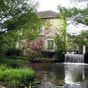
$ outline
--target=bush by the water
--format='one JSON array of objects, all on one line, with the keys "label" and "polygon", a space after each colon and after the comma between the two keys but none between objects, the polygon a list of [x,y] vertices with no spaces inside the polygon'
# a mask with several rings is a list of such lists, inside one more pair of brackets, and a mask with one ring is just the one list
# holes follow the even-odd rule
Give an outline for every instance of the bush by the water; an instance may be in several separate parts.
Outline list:
[{"label": "bush by the water", "polygon": [[30,59],[35,59],[41,57],[41,53],[39,52],[33,51],[29,51],[28,55]]},{"label": "bush by the water", "polygon": [[12,57],[0,56],[0,64],[6,64],[8,66],[14,67],[18,67],[23,66],[28,63],[27,59],[23,57]]},{"label": "bush by the water", "polygon": [[59,52],[55,52],[55,59],[59,62],[64,62],[64,55],[63,51],[57,51]]},{"label": "bush by the water", "polygon": [[8,68],[4,65],[1,65],[0,68],[0,82],[2,82],[2,85],[6,86],[10,88],[20,88],[18,87],[24,88],[25,86],[29,86],[29,84],[33,82],[35,75],[34,71],[30,68],[23,69],[25,68],[21,69],[22,68],[18,69]]},{"label": "bush by the water", "polygon": [[7,50],[5,54],[7,55],[5,56],[21,56],[22,54],[22,50],[13,48],[8,50]]}]

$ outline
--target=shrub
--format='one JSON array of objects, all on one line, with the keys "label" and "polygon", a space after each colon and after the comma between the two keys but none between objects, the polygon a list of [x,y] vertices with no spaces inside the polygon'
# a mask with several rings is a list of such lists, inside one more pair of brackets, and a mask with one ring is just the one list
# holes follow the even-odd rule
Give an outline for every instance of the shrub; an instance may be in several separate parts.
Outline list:
[{"label": "shrub", "polygon": [[34,51],[35,51],[39,52],[43,50],[43,45],[44,41],[43,41],[42,37],[37,38],[39,39],[33,41],[26,39],[25,45],[26,44],[27,45],[27,49]]},{"label": "shrub", "polygon": [[41,57],[41,53],[39,52],[34,51],[30,51],[29,54],[29,58],[31,59],[35,59]]},{"label": "shrub", "polygon": [[55,59],[59,62],[64,62],[64,58],[65,59],[63,51],[57,51],[59,52],[55,52]]},{"label": "shrub", "polygon": [[48,52],[45,51],[41,52],[43,57],[48,58],[53,58],[55,54],[55,52]]},{"label": "shrub", "polygon": [[18,67],[23,66],[28,63],[27,59],[22,57],[10,57],[0,56],[0,64],[5,64],[12,67]]},{"label": "shrub", "polygon": [[19,69],[5,68],[4,70],[2,69],[4,66],[1,66],[2,68],[0,68],[0,82],[4,83],[5,84],[7,85],[4,85],[12,88],[17,88],[19,85],[19,87],[22,86],[28,86],[30,82],[31,84],[34,80],[35,75],[34,71],[30,68],[22,69],[21,68]]},{"label": "shrub", "polygon": [[7,50],[6,52],[6,56],[21,56],[22,55],[22,51],[19,49],[12,48],[12,49]]}]

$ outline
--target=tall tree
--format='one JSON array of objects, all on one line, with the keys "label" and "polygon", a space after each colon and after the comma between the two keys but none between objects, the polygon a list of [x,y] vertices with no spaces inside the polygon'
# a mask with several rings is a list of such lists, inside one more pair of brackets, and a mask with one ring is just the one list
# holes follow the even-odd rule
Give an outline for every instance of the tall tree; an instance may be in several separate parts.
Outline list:
[{"label": "tall tree", "polygon": [[87,10],[88,12],[88,7],[87,7],[83,9],[79,9],[75,7],[74,8],[70,8],[60,7],[60,11],[61,11],[66,15],[64,16],[71,18],[69,17],[74,17],[73,20],[74,21],[79,22],[77,23],[82,23],[83,24],[88,25],[88,14]]},{"label": "tall tree", "polygon": [[[28,23],[29,22],[33,24],[34,20],[36,17],[35,13],[34,13],[36,10],[36,5],[37,3],[31,1],[33,0],[0,0],[0,26],[1,30],[0,33],[4,33],[4,31],[9,30],[18,29],[25,26],[27,22]],[[31,24],[30,25],[31,27]]]},{"label": "tall tree", "polygon": [[[65,16],[65,13],[63,12],[63,9],[59,7],[59,11],[60,11],[59,16],[61,21],[60,36],[58,34],[56,38],[56,43],[58,47],[58,49],[61,48],[58,44],[58,43],[60,43],[62,47],[62,50],[66,52],[67,51],[67,42],[66,42],[66,28],[67,28],[67,21],[66,21],[66,16]],[[62,44],[62,43],[64,43]],[[63,46],[63,45],[65,45]],[[60,40],[60,41],[59,40]],[[60,43],[61,42],[61,43]]]},{"label": "tall tree", "polygon": [[[73,7],[73,8],[65,8],[65,7],[61,7],[61,6],[59,6],[59,11],[60,11],[60,14],[63,13],[66,20],[67,18],[71,18],[71,20],[74,20],[72,21],[74,23],[76,21],[76,23],[81,23],[84,24],[88,26],[88,12],[87,11],[88,11],[88,7],[85,8],[84,9],[79,9],[79,8]],[[79,43],[78,45],[81,45],[82,46],[82,42],[84,43],[84,41],[80,41],[81,38],[80,38],[80,36],[77,37],[75,38],[75,42],[77,42],[79,40],[81,43]],[[72,0],[75,3],[75,2],[80,3],[84,1],[87,1],[87,0]],[[66,34],[63,34],[64,38]],[[74,43],[73,45],[76,44],[77,45],[77,43]],[[64,22],[67,21],[65,20]],[[82,35],[81,36],[82,37]],[[87,45],[85,44],[87,46]],[[63,16],[63,15],[62,15]],[[63,25],[64,26],[64,25]],[[66,33],[66,32],[65,32]],[[88,32],[87,33],[88,33]],[[72,44],[71,44],[72,45]]]},{"label": "tall tree", "polygon": [[87,53],[88,51],[88,30],[84,31],[83,31],[78,35],[70,35],[69,37],[69,41],[72,43],[74,43],[72,44],[76,46],[74,50],[76,50],[77,46],[79,50],[82,54],[82,49],[84,44],[86,47]]},{"label": "tall tree", "polygon": [[36,14],[37,8],[37,2],[33,2],[32,0],[0,0],[0,47],[4,47],[4,43],[5,45],[5,46],[9,44],[12,45],[14,45],[10,43],[16,43],[18,39],[19,40],[24,38],[28,38],[33,39],[37,36],[37,30],[36,30],[39,24],[40,24],[40,20],[37,16]]}]

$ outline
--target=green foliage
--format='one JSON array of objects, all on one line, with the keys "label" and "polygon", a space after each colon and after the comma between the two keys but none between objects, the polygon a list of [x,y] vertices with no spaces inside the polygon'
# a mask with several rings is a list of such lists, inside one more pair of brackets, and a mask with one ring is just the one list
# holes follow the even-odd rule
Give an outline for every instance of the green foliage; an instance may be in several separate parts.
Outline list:
[{"label": "green foliage", "polygon": [[0,29],[1,27],[0,36],[0,47],[1,51],[0,53],[3,53],[10,48],[14,48],[16,47],[16,43],[24,39],[25,38],[29,38],[31,40],[36,39],[38,36],[38,32],[37,30],[38,26],[41,22],[40,18],[37,17],[36,12],[37,3],[36,2],[32,2],[32,0],[27,1],[29,0],[1,0],[0,3]]},{"label": "green foliage", "polygon": [[37,59],[41,57],[41,53],[36,51],[29,51],[28,54],[30,60]]},{"label": "green foliage", "polygon": [[[62,24],[61,26],[62,26],[59,32],[61,32],[59,33],[61,34],[56,36],[56,41],[58,41],[57,47],[63,46],[61,50],[66,51],[67,49],[67,43],[66,38],[67,34],[66,32],[67,24],[66,15],[65,11],[64,13],[65,9],[66,8],[60,7],[59,8],[60,13],[59,16],[61,20]],[[59,44],[60,42],[60,46]],[[63,43],[63,44],[62,45],[62,43]]]},{"label": "green foliage", "polygon": [[17,67],[21,67],[25,66],[28,62],[26,58],[22,57],[10,57],[0,56],[0,64],[2,64],[12,67],[16,68]]},{"label": "green foliage", "polygon": [[81,10],[74,7],[75,8],[67,8],[59,6],[59,8],[57,8],[61,11],[59,12],[63,12],[66,18],[67,17],[71,17],[77,15],[79,12]]},{"label": "green foliage", "polygon": [[[71,36],[70,35],[68,40],[74,44],[74,45],[78,46],[80,51],[82,52],[83,45],[86,45],[84,46],[88,47],[88,31],[86,30],[87,31],[82,31],[79,35]],[[69,46],[68,45],[68,47],[69,47]],[[76,48],[77,48],[77,47],[76,46]]]},{"label": "green foliage", "polygon": [[12,19],[7,20],[5,23],[6,28],[8,28],[8,30],[21,29],[21,28],[25,30],[26,29],[35,29],[40,21],[40,20],[35,13],[35,12],[30,11],[26,13],[21,15],[21,16],[16,17]]},{"label": "green foliage", "polygon": [[15,29],[14,31],[10,31],[5,33],[2,35],[0,35],[0,46],[1,50],[0,54],[1,52],[4,53],[7,51],[9,50],[7,49],[11,49],[14,48],[14,50],[16,46],[16,42],[19,40],[20,36],[19,36],[17,31]]},{"label": "green foliage", "polygon": [[71,8],[59,7],[60,12],[63,12],[65,16],[66,17],[70,17],[75,16],[75,21],[79,22],[80,23],[84,23],[82,24],[88,25],[88,14],[87,10],[88,12],[88,7],[87,7],[83,9],[79,9],[75,7],[73,8]]},{"label": "green foliage", "polygon": [[[30,12],[30,13],[36,10],[36,7],[37,3],[33,2],[32,1],[32,0],[29,1],[29,4],[28,1],[29,0],[1,0],[0,4],[1,4],[0,7],[0,16],[1,20],[0,24],[1,22],[1,27],[4,28],[11,29],[9,28],[14,29],[14,28],[17,29],[15,28],[16,26],[17,24],[15,23],[18,21],[17,18],[18,18],[22,15],[26,14],[26,13]],[[5,21],[3,23],[2,20],[3,20]],[[3,6],[2,8],[2,6],[3,4]],[[7,19],[5,20],[3,19]],[[16,24],[16,25],[13,25],[15,24]]]},{"label": "green foliage", "polygon": [[55,43],[57,46],[56,52],[57,51],[64,51],[65,50],[63,37],[62,37],[59,35],[57,35],[55,39]]},{"label": "green foliage", "polygon": [[75,21],[76,21],[83,24],[88,25],[88,15],[87,10],[88,12],[88,6],[87,8],[80,10],[79,13],[80,15],[76,17]]},{"label": "green foliage", "polygon": [[[63,33],[62,34],[64,37],[65,51],[67,46],[67,43],[68,42],[69,46],[68,47],[70,50],[73,46],[74,48],[72,49],[76,50],[74,49],[78,47],[76,46],[79,46],[82,52],[82,46],[84,45],[88,46],[87,41],[86,35],[88,34],[87,31],[80,34],[81,35],[76,36],[70,36],[70,41],[69,43],[69,39],[67,42],[66,40],[66,34],[67,36],[66,31],[67,22],[66,24],[66,18],[69,17],[69,18],[74,16],[75,17],[74,21],[78,21],[76,22],[81,23],[87,25],[88,25],[88,14],[87,10],[88,12],[88,7],[84,8],[86,9],[71,8],[59,7],[60,14],[59,15],[61,19],[63,19],[64,22],[62,30],[63,29],[65,30],[61,32]],[[73,37],[75,38],[71,39]]]},{"label": "green foliage", "polygon": [[63,36],[59,35],[57,35],[55,39],[55,43],[57,47],[56,46],[55,59],[58,60],[60,62],[64,62],[64,55],[63,57],[64,54],[62,53],[66,51],[65,46],[64,42],[65,43]]},{"label": "green foliage", "polygon": [[12,49],[8,49],[6,52],[6,56],[22,56],[22,50],[13,48]]},{"label": "green foliage", "polygon": [[22,68],[24,69],[19,68],[21,69],[16,69],[8,68],[3,65],[1,65],[0,68],[0,82],[4,82],[2,83],[7,85],[4,86],[15,88],[22,86],[24,87],[29,85],[29,83],[32,83],[34,79],[35,75],[34,71],[30,68],[24,68],[26,69]]}]

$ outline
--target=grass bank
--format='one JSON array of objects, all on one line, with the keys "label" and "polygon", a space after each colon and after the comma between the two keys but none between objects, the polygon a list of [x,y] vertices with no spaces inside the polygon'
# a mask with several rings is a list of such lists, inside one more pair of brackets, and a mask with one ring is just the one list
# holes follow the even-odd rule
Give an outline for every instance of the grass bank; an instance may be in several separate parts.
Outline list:
[{"label": "grass bank", "polygon": [[17,56],[13,57],[1,56],[0,57],[0,64],[2,64],[13,67],[13,68],[18,67],[23,67],[29,63],[27,59],[24,57],[15,57]]},{"label": "grass bank", "polygon": [[1,85],[3,85],[7,87],[8,88],[25,88],[23,87],[28,86],[33,83],[35,76],[35,72],[30,68],[22,68],[16,69],[18,68],[15,69],[6,67],[5,65],[0,65],[0,81]]}]

